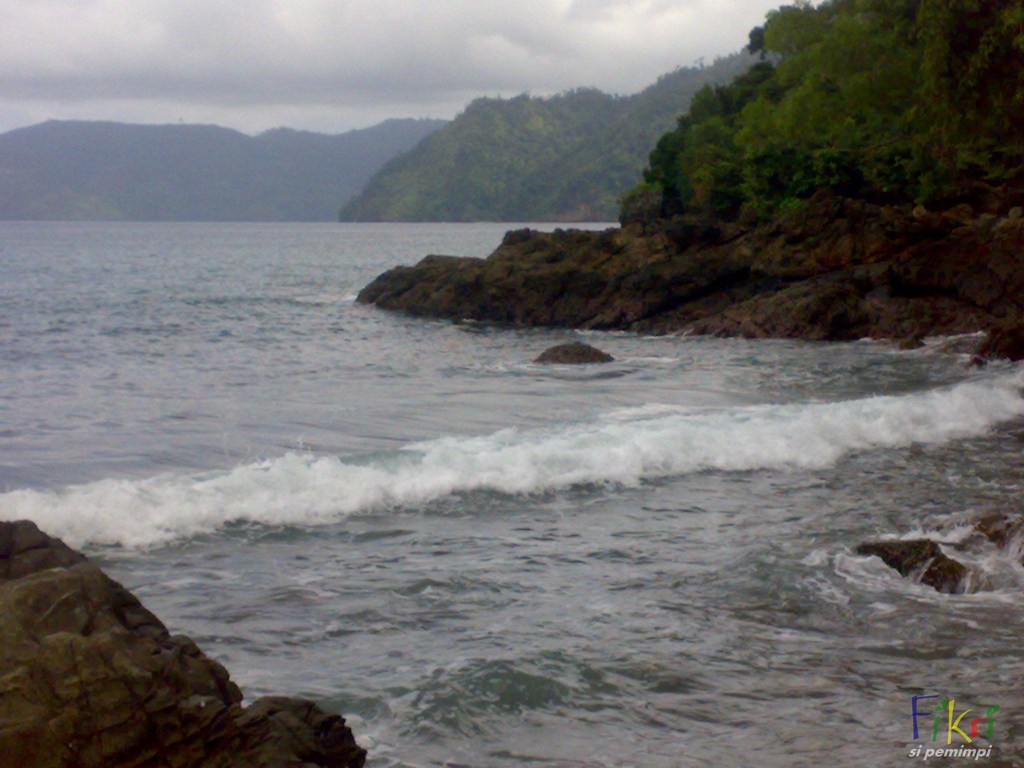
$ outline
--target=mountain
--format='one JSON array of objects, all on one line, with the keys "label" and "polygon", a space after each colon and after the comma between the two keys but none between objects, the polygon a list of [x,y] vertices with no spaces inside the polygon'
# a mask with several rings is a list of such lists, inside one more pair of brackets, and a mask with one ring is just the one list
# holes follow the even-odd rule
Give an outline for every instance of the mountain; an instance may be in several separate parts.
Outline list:
[{"label": "mountain", "polygon": [[737,54],[700,68],[682,68],[666,75],[640,93],[627,97],[609,95],[595,89],[578,89],[547,98],[524,95],[509,99],[481,98],[472,102],[457,118],[406,153],[387,163],[358,196],[342,207],[341,220],[382,221],[435,220],[448,221],[613,220],[617,217],[620,197],[638,180],[651,147],[687,108],[690,98],[705,84],[726,82],[754,61],[748,54]]},{"label": "mountain", "polygon": [[354,195],[385,162],[410,148],[445,123],[437,120],[389,120],[371,128],[329,135],[279,128],[253,137],[225,128],[201,125],[132,125],[107,122],[52,121],[0,134],[0,219],[38,219],[204,221],[336,221],[339,205]]}]

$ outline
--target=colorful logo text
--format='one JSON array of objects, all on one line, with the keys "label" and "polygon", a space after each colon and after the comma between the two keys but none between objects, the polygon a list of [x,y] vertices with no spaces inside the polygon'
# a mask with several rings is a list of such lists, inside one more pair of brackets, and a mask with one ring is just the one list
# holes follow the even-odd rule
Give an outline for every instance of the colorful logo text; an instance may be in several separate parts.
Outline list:
[{"label": "colorful logo text", "polygon": [[[935,695],[916,695],[911,697],[911,713],[914,741],[920,738],[919,719],[932,718],[932,743],[943,737],[946,745],[952,745],[955,733],[968,745],[981,735],[990,742],[993,738],[995,723],[995,714],[1000,710],[1000,706],[995,705],[984,708],[985,713],[983,717],[976,716],[964,722],[970,713],[980,711],[970,707],[957,714],[955,699]],[[933,708],[924,701],[938,699],[938,705]]]}]

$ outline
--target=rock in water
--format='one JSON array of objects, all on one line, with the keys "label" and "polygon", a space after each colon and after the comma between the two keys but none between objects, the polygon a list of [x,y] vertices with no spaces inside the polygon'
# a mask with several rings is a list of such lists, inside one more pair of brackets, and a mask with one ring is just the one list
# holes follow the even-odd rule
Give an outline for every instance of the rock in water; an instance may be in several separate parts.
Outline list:
[{"label": "rock in water", "polygon": [[581,342],[571,342],[550,347],[534,360],[535,363],[546,364],[584,364],[613,362],[614,358],[601,350]]},{"label": "rock in water", "polygon": [[969,572],[961,563],[946,556],[936,542],[928,539],[916,540],[889,540],[863,543],[856,548],[857,554],[878,556],[890,567],[896,569],[904,576],[910,576],[940,592],[953,593],[963,592]]},{"label": "rock in water", "polygon": [[994,326],[990,330],[978,350],[978,355],[984,360],[1000,358],[1016,361],[1024,360],[1024,316],[1017,316]]},{"label": "rock in water", "polygon": [[975,529],[1001,550],[1017,559],[1024,565],[1024,557],[1021,557],[1022,537],[1024,533],[1024,516],[999,513],[988,515],[975,522]]},{"label": "rock in water", "polygon": [[321,711],[312,701],[268,696],[244,708],[241,694],[222,665],[204,655],[188,637],[170,635],[165,626],[130,593],[82,555],[40,531],[31,521],[0,523],[0,768],[253,768],[327,766],[331,768],[362,768],[366,757],[342,717]]}]

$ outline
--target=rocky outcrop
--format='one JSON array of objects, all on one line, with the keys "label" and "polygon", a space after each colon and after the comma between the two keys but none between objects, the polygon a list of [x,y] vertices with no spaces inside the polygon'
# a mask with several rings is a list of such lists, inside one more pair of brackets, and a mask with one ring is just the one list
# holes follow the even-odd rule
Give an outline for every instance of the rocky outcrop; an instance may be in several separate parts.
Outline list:
[{"label": "rocky outcrop", "polygon": [[323,711],[307,700],[270,697],[243,708],[241,692],[221,665],[204,655],[188,637],[174,636],[137,599],[82,555],[41,532],[33,523],[0,521],[0,764],[4,768],[255,768],[321,766],[356,768],[363,766],[366,753],[356,743],[343,718]]},{"label": "rocky outcrop", "polygon": [[1018,559],[1024,566],[1024,521],[1024,516],[1018,515],[992,514],[981,518],[975,524],[975,530],[998,548]]},{"label": "rocky outcrop", "polygon": [[999,358],[1015,361],[1024,360],[1024,315],[1020,315],[999,323],[990,329],[985,340],[981,343],[977,355],[983,360]]},{"label": "rocky outcrop", "polygon": [[929,539],[916,539],[914,540],[887,540],[863,543],[857,547],[856,552],[861,555],[878,557],[901,574],[933,588],[940,592],[957,593],[963,592],[969,572],[964,565],[944,554],[937,543]]},{"label": "rocky outcrop", "polygon": [[553,346],[544,351],[533,362],[540,364],[584,364],[607,363],[615,360],[612,356],[592,346],[577,341]]},{"label": "rocky outcrop", "polygon": [[[964,202],[936,211],[908,206],[882,206],[820,192],[799,209],[770,222],[755,224],[678,219],[642,230],[637,226],[595,232],[518,230],[508,233],[500,247],[487,259],[432,256],[411,267],[396,268],[378,277],[359,294],[359,301],[416,315],[544,326],[826,340],[888,338],[912,343],[924,336],[969,333],[1024,319],[1024,221],[1013,193],[995,190],[974,206]],[[993,342],[992,355],[1014,355],[999,343]]]},{"label": "rocky outcrop", "polygon": [[[932,587],[940,592],[957,593],[991,588],[992,585],[986,575],[948,556],[938,541],[928,538],[906,540],[887,539],[863,543],[856,548],[857,554],[878,557],[902,575]],[[969,522],[972,530],[953,545],[958,553],[965,555],[971,551],[977,557],[993,547],[1024,565],[1024,514],[998,512],[988,514]]]}]

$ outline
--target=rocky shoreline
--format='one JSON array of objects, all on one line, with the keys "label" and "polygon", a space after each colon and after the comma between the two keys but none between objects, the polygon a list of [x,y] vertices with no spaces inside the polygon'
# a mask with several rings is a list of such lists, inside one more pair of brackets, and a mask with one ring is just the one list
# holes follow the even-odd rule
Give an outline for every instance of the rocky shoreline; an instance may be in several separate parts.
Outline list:
[{"label": "rocky shoreline", "polygon": [[[890,339],[911,347],[926,336],[989,332],[977,353],[984,357],[1024,358],[1024,201],[1000,193],[934,211],[906,206],[882,206],[821,193],[800,209],[767,223],[716,222],[682,218],[647,226],[635,225],[599,232],[518,230],[510,233],[488,259],[429,256],[415,266],[394,268],[361,291],[359,301],[420,316],[542,326],[818,340]],[[343,718],[303,699],[267,697],[248,705],[227,671],[184,636],[174,635],[134,597],[85,557],[25,520],[0,526],[0,767],[89,768],[104,766],[206,768],[293,766],[363,767],[366,757]],[[857,554],[877,557],[904,576],[945,593],[985,590],[985,579],[957,554],[998,550],[1020,560],[1024,522],[1018,511],[974,522],[968,537],[955,541],[887,538],[858,545]],[[608,357],[579,344],[550,350],[537,362],[602,362]]]},{"label": "rocky shoreline", "polygon": [[190,638],[173,634],[133,596],[85,557],[26,521],[0,522],[0,704],[0,766],[14,768],[266,768],[362,768],[367,757],[341,716],[323,711],[310,700],[267,696],[245,707],[242,694],[222,665],[204,655]]},{"label": "rocky shoreline", "polygon": [[[499,248],[486,259],[431,255],[414,266],[392,268],[361,290],[357,301],[422,317],[550,327],[825,341],[890,340],[908,349],[920,345],[925,337],[983,333],[974,349],[976,364],[991,358],[1024,359],[1024,193],[980,186],[972,196],[931,210],[913,205],[879,205],[820,192],[799,208],[768,222],[742,223],[685,217],[594,232],[557,230],[550,234],[525,229],[508,232]],[[944,551],[936,539],[892,539],[861,543],[855,552],[875,556],[906,577],[945,593],[984,590],[984,579]],[[1018,556],[1024,523],[1013,514],[975,523],[975,539]]]},{"label": "rocky shoreline", "polygon": [[918,206],[879,205],[820,192],[800,208],[769,222],[751,224],[684,218],[593,232],[557,230],[551,234],[528,230],[509,231],[499,248],[486,259],[431,255],[412,267],[397,267],[382,274],[361,291],[357,301],[418,316],[536,326],[817,340],[889,339],[911,347],[927,336],[988,332],[1005,346],[986,350],[990,354],[1018,359],[1024,355],[1020,328],[1024,326],[1024,201],[1015,193],[991,189],[972,203],[962,202],[934,211]]}]

